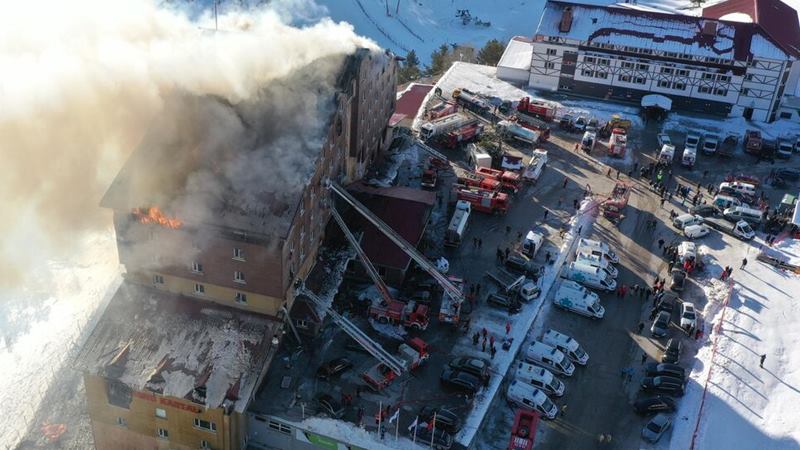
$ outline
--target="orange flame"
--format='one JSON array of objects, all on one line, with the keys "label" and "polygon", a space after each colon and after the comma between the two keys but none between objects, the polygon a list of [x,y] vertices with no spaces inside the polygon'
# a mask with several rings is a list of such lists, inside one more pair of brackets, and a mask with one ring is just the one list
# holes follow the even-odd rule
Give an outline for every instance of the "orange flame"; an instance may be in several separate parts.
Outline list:
[{"label": "orange flame", "polygon": [[137,217],[142,224],[157,224],[167,228],[176,229],[182,227],[182,221],[176,218],[168,218],[159,208],[154,206],[149,208],[135,208],[132,213]]}]

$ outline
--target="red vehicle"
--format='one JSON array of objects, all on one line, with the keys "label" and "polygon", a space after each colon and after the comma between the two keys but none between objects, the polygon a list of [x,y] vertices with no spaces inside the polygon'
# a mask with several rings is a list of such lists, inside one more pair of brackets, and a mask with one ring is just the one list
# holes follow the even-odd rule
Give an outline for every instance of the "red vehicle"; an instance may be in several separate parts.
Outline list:
[{"label": "red vehicle", "polygon": [[[398,349],[398,357],[402,360],[404,365],[407,370],[412,371],[422,365],[428,360],[430,356],[427,343],[419,338],[414,338],[409,341],[400,345]],[[390,369],[384,363],[377,363],[361,374],[362,379],[373,389],[377,391],[381,391],[392,383],[399,375]]]},{"label": "red vehicle", "polygon": [[525,114],[540,118],[546,121],[552,121],[556,114],[556,105],[545,101],[533,100],[529,97],[525,97],[520,100],[517,106],[517,110]]},{"label": "red vehicle", "polygon": [[529,115],[522,113],[518,113],[515,117],[517,122],[522,126],[526,128],[530,129],[539,133],[541,141],[545,141],[549,139],[550,135],[550,126],[544,121]]},{"label": "red vehicle", "polygon": [[762,137],[760,131],[756,130],[747,130],[744,141],[745,147],[746,152],[758,155],[761,153],[762,143]]},{"label": "red vehicle", "polygon": [[435,188],[438,180],[438,175],[437,170],[429,166],[429,167],[424,170],[422,174],[421,185],[424,188],[432,189]]},{"label": "red vehicle", "polygon": [[484,131],[484,124],[476,120],[448,133],[443,137],[444,145],[449,148],[456,148],[459,144],[473,141],[480,137]]},{"label": "red vehicle", "polygon": [[[446,292],[443,292],[438,320],[442,323],[447,323],[455,325],[458,325],[460,318],[460,304],[451,295]],[[463,294],[465,281],[462,278],[450,275],[447,279],[458,288]]]},{"label": "red vehicle", "polygon": [[631,185],[623,182],[617,182],[611,194],[602,204],[603,216],[610,220],[619,220],[622,216],[623,211],[627,205],[629,198],[631,189]]},{"label": "red vehicle", "polygon": [[413,328],[419,330],[425,330],[429,324],[428,311],[428,306],[417,303],[413,301],[406,303],[396,300],[389,302],[382,300],[375,300],[368,310],[368,315],[380,323],[402,324],[403,326]]},{"label": "red vehicle", "polygon": [[485,175],[483,175],[454,166],[453,169],[457,177],[457,183],[464,186],[478,188],[490,191],[494,191],[499,190],[501,186],[501,182]]},{"label": "red vehicle", "polygon": [[743,174],[739,174],[735,175],[731,174],[732,175],[727,175],[724,179],[725,182],[738,182],[751,184],[756,188],[760,185],[760,181],[758,177]]},{"label": "red vehicle", "polygon": [[612,131],[611,136],[609,140],[608,151],[609,156],[624,157],[626,149],[627,141],[627,137],[626,130],[622,128],[614,128]]},{"label": "red vehicle", "polygon": [[457,199],[467,201],[471,204],[471,208],[476,211],[494,214],[506,214],[508,207],[508,195],[501,192],[472,188],[460,188],[456,187]]},{"label": "red vehicle", "polygon": [[508,171],[503,171],[495,169],[483,167],[479,167],[475,170],[479,175],[483,175],[487,177],[501,182],[501,190],[516,194],[519,190],[521,179],[520,175],[514,172]]},{"label": "red vehicle", "polygon": [[432,120],[436,119],[452,114],[456,113],[458,109],[457,105],[453,102],[448,101],[444,101],[439,103],[431,108],[428,113],[429,119]]},{"label": "red vehicle", "polygon": [[514,422],[512,427],[511,436],[507,450],[533,450],[537,427],[540,417],[538,413],[521,409],[516,410]]}]

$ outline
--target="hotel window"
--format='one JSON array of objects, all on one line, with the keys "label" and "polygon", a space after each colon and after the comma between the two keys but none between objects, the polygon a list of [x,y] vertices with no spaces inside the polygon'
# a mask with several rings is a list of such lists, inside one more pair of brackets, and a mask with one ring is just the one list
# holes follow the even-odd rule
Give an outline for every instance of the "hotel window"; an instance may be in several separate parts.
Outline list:
[{"label": "hotel window", "polygon": [[701,93],[706,94],[711,93],[711,88],[707,86],[701,86],[698,88],[698,92]]},{"label": "hotel window", "polygon": [[204,420],[198,418],[194,418],[194,427],[202,429],[208,431],[212,432],[216,432],[216,424],[212,422]]},{"label": "hotel window", "polygon": [[661,88],[669,88],[670,86],[670,82],[665,80],[660,80],[657,85]]},{"label": "hotel window", "polygon": [[192,262],[191,271],[197,273],[202,273],[203,271],[203,265],[197,262]]},{"label": "hotel window", "polygon": [[547,55],[551,55],[552,56],[557,55],[557,50],[555,49],[550,48],[548,49],[547,50]]},{"label": "hotel window", "polygon": [[209,442],[205,440],[201,440],[200,448],[205,449],[210,449],[211,447]]},{"label": "hotel window", "polygon": [[660,71],[663,74],[672,74],[673,70],[672,68],[668,67],[662,67]]},{"label": "hotel window", "polygon": [[127,424],[127,419],[122,417],[117,417],[117,425],[124,427],[127,427],[128,423]]},{"label": "hotel window", "polygon": [[158,428],[158,429],[157,433],[159,438],[164,439],[168,439],[169,435],[169,434],[168,430],[162,428]]},{"label": "hotel window", "polygon": [[599,59],[598,63],[601,65],[606,65],[606,66],[610,65],[610,60],[608,59]]},{"label": "hotel window", "polygon": [[592,77],[594,74],[594,72],[590,70],[583,69],[582,71],[581,69],[581,75],[585,77]]},{"label": "hotel window", "polygon": [[154,276],[153,274],[153,283],[157,285],[163,285],[164,283],[164,279],[162,275],[155,274]]},{"label": "hotel window", "polygon": [[744,88],[741,90],[741,94],[745,96],[749,95],[749,90],[748,88]]},{"label": "hotel window", "polygon": [[730,76],[726,75],[717,75],[717,80],[720,82],[729,82],[730,80]]},{"label": "hotel window", "polygon": [[721,88],[717,88],[716,90],[715,88],[714,94],[718,96],[727,96],[728,90],[726,89]]},{"label": "hotel window", "polygon": [[629,75],[619,75],[618,77],[618,81],[626,82],[630,82],[631,78]]},{"label": "hotel window", "polygon": [[709,73],[703,73],[702,75],[702,79],[705,80],[709,80],[714,78],[714,75]]},{"label": "hotel window", "polygon": [[243,250],[239,248],[233,248],[233,259],[244,261],[245,259]]},{"label": "hotel window", "polygon": [[551,62],[546,62],[545,67],[548,69],[554,69],[555,67],[555,63]]},{"label": "hotel window", "polygon": [[595,58],[593,57],[586,57],[585,56],[584,61],[588,63],[593,63],[595,62]]},{"label": "hotel window", "polygon": [[238,283],[245,283],[245,276],[243,272],[239,271],[234,271],[234,281]]},{"label": "hotel window", "polygon": [[689,71],[687,70],[680,70],[682,69],[677,70],[677,76],[682,76],[684,77],[689,75]]},{"label": "hotel window", "polygon": [[167,414],[165,409],[159,408],[155,408],[155,416],[159,418],[165,419],[167,418]]},{"label": "hotel window", "polygon": [[636,77],[633,82],[637,84],[645,84],[646,80],[646,78],[638,77]]},{"label": "hotel window", "polygon": [[246,294],[240,292],[236,292],[235,299],[236,303],[241,304],[247,304],[247,298]]},{"label": "hotel window", "polygon": [[195,294],[202,295],[205,293],[204,285],[197,283],[194,286],[194,290]]},{"label": "hotel window", "polygon": [[625,69],[631,69],[634,67],[634,63],[628,62],[622,62],[621,66]]},{"label": "hotel window", "polygon": [[672,84],[672,88],[678,90],[685,90],[686,88],[686,84],[682,82],[677,82]]},{"label": "hotel window", "polygon": [[649,65],[645,64],[637,64],[637,70],[645,71],[649,71]]}]

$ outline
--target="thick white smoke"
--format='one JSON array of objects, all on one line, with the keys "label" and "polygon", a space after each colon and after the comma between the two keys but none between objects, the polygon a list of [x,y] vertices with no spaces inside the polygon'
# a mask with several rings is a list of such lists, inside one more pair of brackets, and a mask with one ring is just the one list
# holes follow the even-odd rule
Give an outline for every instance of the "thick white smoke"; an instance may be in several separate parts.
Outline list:
[{"label": "thick white smoke", "polygon": [[[218,32],[214,32],[214,19],[208,12],[195,22],[179,12],[162,8],[150,0],[57,0],[51,1],[5,2],[0,19],[0,133],[3,161],[0,165],[0,201],[4,207],[0,227],[0,285],[19,280],[29,262],[46,257],[53,250],[68,251],[77,233],[109,226],[111,214],[97,206],[102,195],[131,151],[136,148],[150,125],[177,92],[181,96],[214,96],[224,105],[252,104],[268,84],[326,56],[350,54],[358,47],[376,47],[372,42],[356,35],[350,25],[324,20],[303,29],[287,25],[287,11],[315,11],[313,2],[279,2],[277,7],[220,14]],[[229,134],[240,134],[239,129],[225,130],[223,122],[213,122]]]}]

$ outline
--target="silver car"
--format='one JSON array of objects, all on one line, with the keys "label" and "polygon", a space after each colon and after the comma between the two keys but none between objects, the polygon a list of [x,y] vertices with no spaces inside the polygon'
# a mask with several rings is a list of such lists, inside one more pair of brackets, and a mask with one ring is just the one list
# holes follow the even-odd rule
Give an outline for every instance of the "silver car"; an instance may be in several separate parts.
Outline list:
[{"label": "silver car", "polygon": [[643,429],[641,435],[644,440],[651,443],[656,443],[670,427],[672,423],[671,419],[667,414],[659,413],[651,419]]}]

